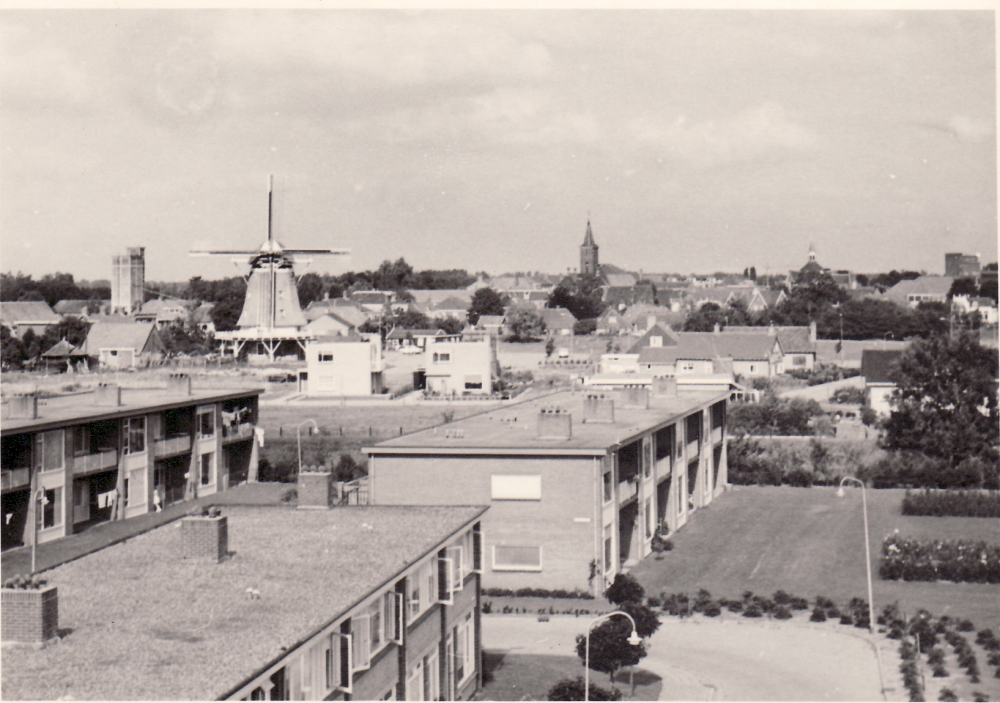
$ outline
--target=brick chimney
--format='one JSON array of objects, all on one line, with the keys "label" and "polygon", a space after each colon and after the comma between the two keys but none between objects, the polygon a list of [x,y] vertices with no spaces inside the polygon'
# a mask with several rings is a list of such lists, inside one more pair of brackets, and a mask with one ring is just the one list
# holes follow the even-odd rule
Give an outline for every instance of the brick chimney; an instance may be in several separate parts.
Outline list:
[{"label": "brick chimney", "polygon": [[640,408],[644,409],[649,407],[649,390],[646,386],[640,385],[627,385],[622,389],[621,400],[622,407],[635,408]]},{"label": "brick chimney", "polygon": [[116,384],[101,383],[96,387],[94,401],[95,405],[102,407],[119,407],[121,404],[121,388]]},{"label": "brick chimney", "polygon": [[332,473],[324,467],[307,467],[299,472],[297,484],[298,509],[325,509],[332,506],[335,493],[332,480]]},{"label": "brick chimney", "polygon": [[572,438],[572,425],[571,414],[560,408],[544,408],[538,413],[537,432],[537,439],[561,439],[566,440]]},{"label": "brick chimney", "polygon": [[606,398],[603,394],[599,395],[589,394],[584,398],[583,415],[583,423],[614,423],[614,401],[611,397]]},{"label": "brick chimney", "polygon": [[191,396],[191,379],[189,375],[181,373],[176,374],[170,374],[167,379],[167,391],[172,394],[187,396]]},{"label": "brick chimney", "polygon": [[226,516],[219,515],[218,508],[212,507],[207,509],[205,514],[185,517],[181,521],[182,559],[215,563],[221,562],[228,555],[228,529]]},{"label": "brick chimney", "polygon": [[12,395],[8,404],[8,419],[37,419],[38,415],[38,396],[35,392]]}]

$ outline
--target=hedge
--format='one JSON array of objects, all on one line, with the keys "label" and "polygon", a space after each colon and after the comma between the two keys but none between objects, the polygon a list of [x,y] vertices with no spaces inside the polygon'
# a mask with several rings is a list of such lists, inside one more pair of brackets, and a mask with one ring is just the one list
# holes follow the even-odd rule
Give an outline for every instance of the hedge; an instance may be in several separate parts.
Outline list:
[{"label": "hedge", "polygon": [[928,489],[923,492],[911,494],[908,490],[902,504],[902,514],[912,516],[931,516],[1000,518],[1000,491],[975,491],[933,490]]},{"label": "hedge", "polygon": [[1000,545],[991,545],[983,541],[953,540],[939,540],[933,541],[909,539],[893,534],[886,538],[882,547],[880,577],[886,580],[974,582],[979,583],[1000,583]]}]

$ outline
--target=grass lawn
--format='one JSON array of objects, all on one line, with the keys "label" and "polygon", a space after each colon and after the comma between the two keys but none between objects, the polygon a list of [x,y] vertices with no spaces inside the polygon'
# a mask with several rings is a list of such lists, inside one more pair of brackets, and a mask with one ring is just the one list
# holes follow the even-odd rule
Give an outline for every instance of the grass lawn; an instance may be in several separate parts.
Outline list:
[{"label": "grass lawn", "polygon": [[[834,488],[736,487],[693,515],[685,527],[671,537],[675,548],[660,560],[649,557],[631,571],[651,595],[680,592],[695,593],[700,587],[709,590],[713,597],[737,598],[745,590],[768,596],[779,589],[811,600],[819,594],[843,603],[856,596],[867,599],[861,490],[855,488],[839,499]],[[1000,543],[1000,528],[996,519],[912,517],[899,514],[904,490],[869,490],[867,494],[871,545],[874,601],[877,609],[896,601],[908,616],[923,607],[935,615],[970,619],[978,629],[1000,629],[1000,584],[883,581],[878,578],[878,561],[883,538],[897,529],[903,536],[932,539],[972,539]]]},{"label": "grass lawn", "polygon": [[[477,695],[477,699],[496,701],[547,700],[547,691],[562,678],[575,678],[584,674],[582,662],[578,657],[528,654],[512,654],[500,651],[484,651],[483,656],[484,675],[490,680]],[[615,685],[624,695],[625,699],[645,701],[654,701],[658,699],[662,685],[661,678],[638,667],[633,674],[636,686],[635,695],[631,695],[628,671],[619,672],[615,680]],[[609,680],[606,674],[591,671],[591,682],[603,688],[609,688]]]}]

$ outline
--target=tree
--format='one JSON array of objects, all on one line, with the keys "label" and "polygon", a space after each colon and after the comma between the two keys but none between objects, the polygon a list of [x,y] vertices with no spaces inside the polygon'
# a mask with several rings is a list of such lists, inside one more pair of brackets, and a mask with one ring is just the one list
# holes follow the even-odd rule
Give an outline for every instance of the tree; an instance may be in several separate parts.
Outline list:
[{"label": "tree", "polygon": [[948,294],[948,298],[950,299],[956,296],[966,296],[973,297],[978,294],[978,287],[974,278],[968,277],[954,279]]},{"label": "tree", "polygon": [[544,336],[546,329],[544,321],[538,313],[532,310],[520,309],[513,309],[506,317],[506,322],[511,334],[508,340],[516,342],[528,342],[537,340]]},{"label": "tree", "polygon": [[621,605],[628,602],[641,602],[644,597],[645,593],[644,589],[632,575],[628,574],[617,574],[612,584],[606,589],[605,596],[608,601],[617,606]]},{"label": "tree", "polygon": [[[590,631],[589,644],[589,668],[609,675],[612,686],[616,672],[623,667],[636,665],[646,654],[643,642],[633,646],[627,642],[632,630],[632,624],[624,616],[613,616]],[[576,651],[580,659],[586,661],[587,651],[586,635],[578,635]]]},{"label": "tree", "polygon": [[400,292],[405,290],[407,281],[413,275],[413,268],[401,257],[396,262],[384,261],[374,275],[374,282],[376,289],[386,291],[390,290]]},{"label": "tree", "polygon": [[453,335],[460,334],[465,327],[465,324],[460,320],[456,318],[449,316],[445,318],[437,320],[436,325],[438,329],[442,330],[448,334]]},{"label": "tree", "polygon": [[689,315],[684,324],[683,331],[688,332],[709,332],[713,331],[716,324],[720,325],[720,328],[725,325],[726,319],[725,311],[716,303],[712,302],[707,302],[701,306],[698,310]]},{"label": "tree", "polygon": [[468,322],[475,326],[482,315],[500,316],[504,315],[504,301],[500,294],[492,288],[486,287],[477,290],[473,295],[470,306],[468,310]]},{"label": "tree", "polygon": [[602,280],[596,275],[589,274],[565,278],[551,293],[546,303],[547,308],[565,308],[578,319],[599,318],[605,307],[602,298]]},{"label": "tree", "polygon": [[24,346],[21,340],[14,335],[8,327],[4,326],[0,326],[0,358],[3,370],[20,369],[26,359],[26,355]]},{"label": "tree", "polygon": [[554,339],[550,338],[546,340],[545,349],[546,358],[550,358],[555,349],[555,344]]},{"label": "tree", "polygon": [[947,461],[952,466],[956,466],[968,457],[978,456],[995,465],[1000,434],[997,398],[998,350],[981,346],[969,333],[961,332],[954,338],[940,335],[913,343],[903,354],[890,376],[897,386],[892,397],[893,409],[885,425],[884,448],[894,451],[915,450]]},{"label": "tree", "polygon": [[584,695],[585,682],[583,677],[576,677],[575,679],[569,678],[562,679],[549,689],[547,696],[548,701],[582,701],[588,698],[592,701],[613,701],[622,700],[622,692],[615,688],[610,690],[602,688],[591,682],[589,686],[589,698]]},{"label": "tree", "polygon": [[752,281],[756,282],[757,278],[757,274],[756,270],[754,266],[751,266],[750,269],[749,273],[749,277]]},{"label": "tree", "polygon": [[304,308],[313,302],[322,299],[325,287],[321,278],[318,274],[311,272],[299,277],[296,284],[300,306]]}]

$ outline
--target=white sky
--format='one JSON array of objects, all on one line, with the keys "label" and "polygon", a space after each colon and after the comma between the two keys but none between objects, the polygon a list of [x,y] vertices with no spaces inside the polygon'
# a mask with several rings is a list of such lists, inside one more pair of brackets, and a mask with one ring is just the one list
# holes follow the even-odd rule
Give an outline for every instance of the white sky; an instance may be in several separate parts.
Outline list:
[{"label": "white sky", "polygon": [[366,269],[402,256],[416,268],[562,271],[575,266],[589,214],[603,262],[646,271],[785,270],[802,266],[812,241],[824,266],[867,272],[907,268],[943,273],[945,251],[981,252],[984,262],[997,260],[996,46],[994,12],[579,10],[528,11],[126,10],[0,11],[0,269],[36,275],[66,270],[80,279],[109,278],[111,256],[129,246],[146,246],[148,280],[218,278],[239,272],[227,259],[190,259],[191,247],[254,248],[267,236],[267,174],[275,175],[275,234],[286,246],[351,248],[352,259],[310,269],[335,272]]}]

